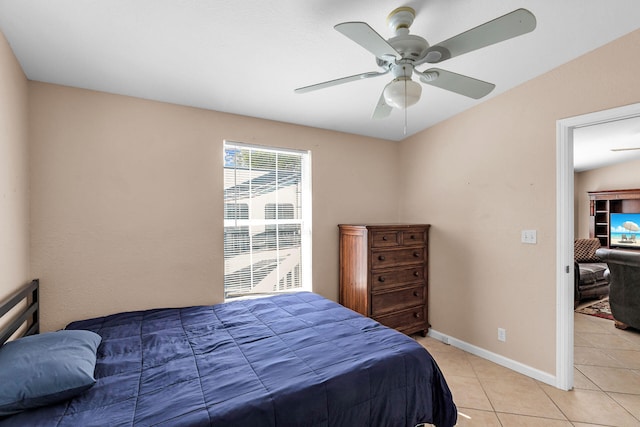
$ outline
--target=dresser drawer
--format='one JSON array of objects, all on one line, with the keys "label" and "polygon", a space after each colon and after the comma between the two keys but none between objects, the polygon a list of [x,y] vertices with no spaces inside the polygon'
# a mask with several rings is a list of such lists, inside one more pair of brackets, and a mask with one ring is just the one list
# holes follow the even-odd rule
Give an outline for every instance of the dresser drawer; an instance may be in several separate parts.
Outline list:
[{"label": "dresser drawer", "polygon": [[402,232],[395,230],[384,230],[380,231],[371,231],[371,246],[375,248],[376,247],[396,247],[401,245],[402,239]]},{"label": "dresser drawer", "polygon": [[381,271],[376,271],[371,273],[371,288],[373,291],[396,287],[403,285],[414,283],[424,283],[424,266],[421,264],[414,267]]},{"label": "dresser drawer", "polygon": [[423,229],[409,229],[402,232],[402,241],[404,246],[413,245],[422,245],[426,243],[427,237],[427,232]]},{"label": "dresser drawer", "polygon": [[371,251],[371,268],[376,269],[410,264],[423,263],[426,257],[426,250],[423,246],[416,248],[407,248],[388,250]]},{"label": "dresser drawer", "polygon": [[417,307],[400,312],[387,315],[373,316],[375,320],[388,327],[400,330],[411,330],[413,329],[418,330],[424,328],[426,329],[426,319],[425,306]]},{"label": "dresser drawer", "polygon": [[372,294],[371,300],[372,314],[373,316],[380,315],[387,313],[391,313],[417,306],[424,306],[425,298],[425,286],[418,286],[420,287],[415,287]]}]

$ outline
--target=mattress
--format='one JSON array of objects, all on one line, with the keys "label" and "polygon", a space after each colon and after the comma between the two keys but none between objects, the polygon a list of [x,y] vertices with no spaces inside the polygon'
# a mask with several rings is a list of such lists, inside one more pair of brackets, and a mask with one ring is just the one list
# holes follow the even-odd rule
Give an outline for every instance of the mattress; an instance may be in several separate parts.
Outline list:
[{"label": "mattress", "polygon": [[102,336],[95,370],[96,384],[87,391],[68,401],[0,419],[0,426],[271,426],[414,426],[423,422],[445,427],[455,425],[457,413],[449,388],[435,361],[425,349],[411,338],[313,293],[302,292],[215,305],[158,309],[123,313],[70,323],[66,328],[90,330]]}]

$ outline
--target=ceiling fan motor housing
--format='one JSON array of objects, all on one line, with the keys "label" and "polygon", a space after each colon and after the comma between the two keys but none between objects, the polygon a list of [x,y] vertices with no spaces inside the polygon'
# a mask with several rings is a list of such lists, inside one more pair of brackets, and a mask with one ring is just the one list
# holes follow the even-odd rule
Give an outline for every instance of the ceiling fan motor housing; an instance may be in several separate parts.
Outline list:
[{"label": "ceiling fan motor housing", "polygon": [[409,59],[418,62],[426,56],[426,52],[429,46],[428,42],[423,38],[416,35],[407,34],[405,35],[399,35],[388,40],[389,44],[399,53],[400,53],[403,59]]},{"label": "ceiling fan motor housing", "polygon": [[424,62],[426,57],[429,46],[428,42],[423,38],[419,36],[410,34],[405,34],[403,35],[399,35],[388,40],[388,43],[402,56],[402,60],[396,60],[390,61],[377,58],[377,65],[388,70],[394,64],[410,61],[415,65],[418,65]]}]

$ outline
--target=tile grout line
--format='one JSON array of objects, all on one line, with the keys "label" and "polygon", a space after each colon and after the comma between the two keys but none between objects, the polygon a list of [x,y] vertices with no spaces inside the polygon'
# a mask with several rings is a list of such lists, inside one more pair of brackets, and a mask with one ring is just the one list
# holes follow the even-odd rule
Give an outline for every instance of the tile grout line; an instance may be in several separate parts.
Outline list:
[{"label": "tile grout line", "polygon": [[[630,415],[639,422],[640,422],[640,418],[637,417],[632,413],[614,397],[610,394],[615,392],[605,392],[606,395],[617,404]],[[619,394],[623,394],[631,396],[638,396],[638,394],[622,393],[616,393]]]},{"label": "tile grout line", "polygon": [[496,418],[501,426],[503,425],[500,419],[497,414],[498,414],[494,405],[486,391],[484,385],[479,377],[475,367],[469,358],[469,353],[464,352],[465,358],[467,362],[471,368],[477,381],[480,386],[485,397],[489,403]]},{"label": "tile grout line", "polygon": [[578,421],[571,420],[569,416],[562,410],[558,404],[546,391],[542,386],[542,383],[538,381],[534,381],[538,387],[559,411],[565,418],[565,419],[573,425],[573,424]]}]

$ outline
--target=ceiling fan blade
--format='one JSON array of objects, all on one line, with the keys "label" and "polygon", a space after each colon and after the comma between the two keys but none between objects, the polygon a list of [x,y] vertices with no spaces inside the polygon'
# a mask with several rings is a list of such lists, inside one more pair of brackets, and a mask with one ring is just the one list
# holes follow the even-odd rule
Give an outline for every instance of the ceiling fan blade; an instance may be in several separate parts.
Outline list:
[{"label": "ceiling fan blade", "polygon": [[384,90],[379,99],[375,109],[372,116],[372,119],[382,119],[388,117],[392,111],[392,107],[388,105],[385,101],[384,96]]},{"label": "ceiling fan blade", "polygon": [[454,57],[500,42],[525,34],[534,30],[536,26],[536,18],[531,12],[525,9],[518,9],[514,11],[490,21],[430,47],[427,51],[426,62],[431,63],[438,63],[450,58]]},{"label": "ceiling fan blade", "polygon": [[448,71],[437,68],[432,68],[422,72],[415,70],[414,71],[420,78],[421,82],[466,96],[475,99],[482,98],[491,92],[495,88],[494,84],[483,81]]},{"label": "ceiling fan blade", "polygon": [[375,77],[381,76],[387,74],[389,70],[381,72],[368,72],[350,76],[332,80],[299,88],[294,90],[295,93],[305,93],[320,89],[342,84],[353,81]]},{"label": "ceiling fan blade", "polygon": [[335,29],[355,42],[373,54],[378,58],[388,61],[394,58],[399,60],[403,57],[381,36],[367,24],[363,22],[347,22],[335,25]]}]

